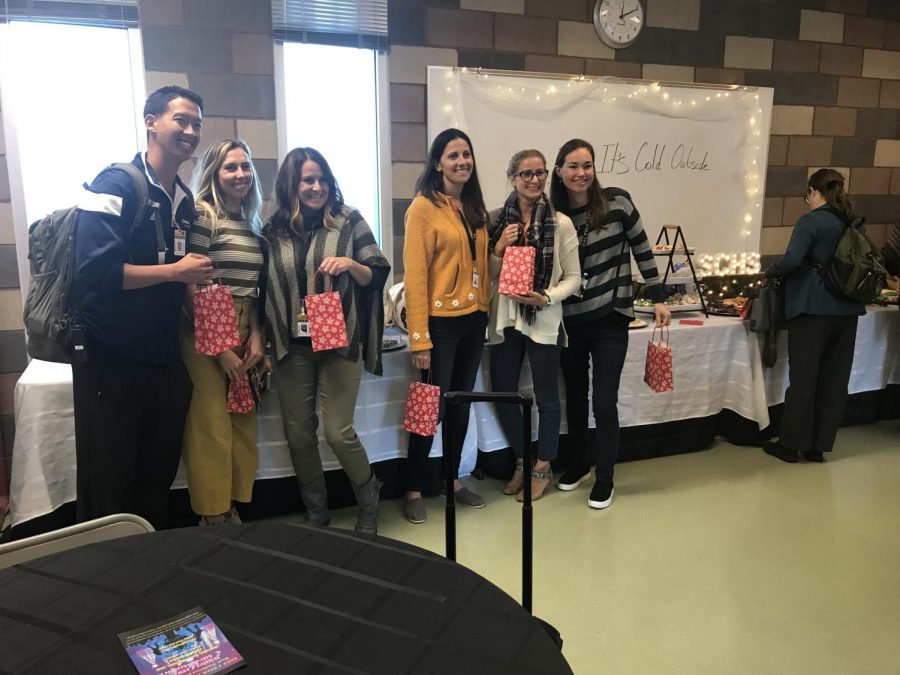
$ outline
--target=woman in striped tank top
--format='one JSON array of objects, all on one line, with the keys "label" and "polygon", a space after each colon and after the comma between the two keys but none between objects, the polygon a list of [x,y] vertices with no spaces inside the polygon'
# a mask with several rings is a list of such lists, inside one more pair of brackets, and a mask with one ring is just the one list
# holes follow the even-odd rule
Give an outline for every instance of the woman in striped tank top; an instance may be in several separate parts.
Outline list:
[{"label": "woman in striped tank top", "polygon": [[[237,139],[218,142],[209,147],[195,169],[194,188],[198,217],[189,234],[188,251],[208,255],[221,273],[221,282],[231,289],[242,347],[225,351],[215,357],[199,354],[195,351],[192,321],[184,321],[182,333],[182,357],[194,385],[184,436],[183,452],[192,507],[201,518],[201,525],[240,522],[234,502],[250,502],[258,459],[256,440],[256,410],[245,413],[226,413],[227,381],[243,377],[264,355],[263,318],[260,314],[264,305],[268,248],[266,241],[260,235],[259,211],[262,199],[258,180],[247,144]],[[194,286],[186,289],[186,313],[192,314]]]}]

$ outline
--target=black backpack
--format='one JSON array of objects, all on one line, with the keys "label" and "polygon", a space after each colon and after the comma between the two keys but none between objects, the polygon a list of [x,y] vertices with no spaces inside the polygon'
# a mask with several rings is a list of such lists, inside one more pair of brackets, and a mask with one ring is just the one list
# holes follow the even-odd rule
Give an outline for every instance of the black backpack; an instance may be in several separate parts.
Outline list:
[{"label": "black backpack", "polygon": [[[27,339],[27,353],[33,358],[62,363],[72,363],[75,349],[72,339],[72,330],[80,325],[80,317],[74,303],[74,263],[75,241],[79,208],[75,206],[57,210],[30,225],[28,243],[31,280],[24,307],[23,315]],[[140,225],[151,205],[145,176],[135,165],[128,163],[115,163],[103,170],[120,169],[130,177],[136,190],[138,206],[130,228],[132,233]]]},{"label": "black backpack", "polygon": [[831,256],[822,264],[810,257],[811,264],[821,277],[826,288],[834,295],[853,301],[866,303],[871,302],[877,298],[885,282],[886,272],[884,255],[861,230],[865,218],[857,217],[850,223],[845,223],[845,228]]}]

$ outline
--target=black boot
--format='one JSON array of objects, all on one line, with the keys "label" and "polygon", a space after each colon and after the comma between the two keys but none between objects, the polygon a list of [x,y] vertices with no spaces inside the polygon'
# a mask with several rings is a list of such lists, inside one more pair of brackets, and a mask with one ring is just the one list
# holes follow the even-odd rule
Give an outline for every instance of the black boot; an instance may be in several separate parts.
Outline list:
[{"label": "black boot", "polygon": [[317,478],[309,482],[299,484],[301,497],[307,512],[307,521],[310,526],[323,527],[330,525],[330,520],[327,497],[327,489],[324,474],[320,474]]},{"label": "black boot", "polygon": [[799,460],[798,452],[784,446],[778,441],[766,441],[763,447],[764,452],[785,462],[790,463],[797,463]]},{"label": "black boot", "polygon": [[377,518],[380,490],[383,484],[376,476],[373,471],[368,481],[360,486],[353,484],[353,488],[358,505],[358,518],[355,530],[361,533],[377,535]]}]

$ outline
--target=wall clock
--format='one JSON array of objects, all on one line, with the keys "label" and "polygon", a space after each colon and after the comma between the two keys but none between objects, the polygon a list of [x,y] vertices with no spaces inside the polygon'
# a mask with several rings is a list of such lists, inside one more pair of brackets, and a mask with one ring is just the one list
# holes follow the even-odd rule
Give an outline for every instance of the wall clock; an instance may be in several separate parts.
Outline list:
[{"label": "wall clock", "polygon": [[644,10],[640,0],[597,0],[593,13],[593,21],[596,32],[603,42],[614,49],[624,48],[632,44],[638,37],[643,27],[645,20]]}]

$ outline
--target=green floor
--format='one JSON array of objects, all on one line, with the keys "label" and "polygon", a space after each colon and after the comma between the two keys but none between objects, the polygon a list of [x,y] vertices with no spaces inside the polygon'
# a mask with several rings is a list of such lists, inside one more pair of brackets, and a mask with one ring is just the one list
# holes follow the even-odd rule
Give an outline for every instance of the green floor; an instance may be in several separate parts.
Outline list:
[{"label": "green floor", "polygon": [[[810,673],[900,673],[900,421],[841,429],[833,455],[825,465],[783,463],[755,449],[720,442],[706,452],[622,464],[617,468],[615,501],[609,509],[597,512],[586,507],[590,484],[570,493],[554,491],[535,505],[534,612],[558,627],[565,641],[564,652],[575,673]],[[470,481],[469,485],[486,497],[487,509],[458,512],[459,561],[520,598],[520,508],[513,498],[503,496],[499,480]],[[381,506],[380,534],[443,553],[443,501],[431,498],[427,524],[411,525],[403,519],[397,500]],[[343,509],[333,515],[334,526],[353,527],[355,509]]]}]

